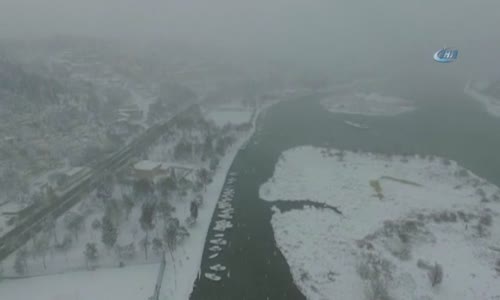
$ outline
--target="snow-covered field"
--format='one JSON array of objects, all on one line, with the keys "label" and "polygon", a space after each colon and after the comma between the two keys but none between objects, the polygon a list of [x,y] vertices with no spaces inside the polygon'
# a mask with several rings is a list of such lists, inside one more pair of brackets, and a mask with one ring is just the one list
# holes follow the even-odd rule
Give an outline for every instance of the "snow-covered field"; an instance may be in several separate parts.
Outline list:
[{"label": "snow-covered field", "polygon": [[[273,177],[260,187],[260,197],[266,201],[285,200],[294,201],[307,199],[337,207],[341,211],[341,215],[332,210],[309,207],[304,209],[281,212],[275,207],[272,222],[278,246],[290,265],[294,281],[309,299],[453,299],[498,299],[500,292],[498,277],[500,270],[500,192],[498,188],[461,167],[455,162],[433,157],[407,157],[348,152],[304,146],[285,151],[276,166]],[[435,263],[441,265],[443,275],[441,284],[438,279],[431,285],[430,274],[439,277]]]},{"label": "snow-covered field", "polygon": [[20,280],[5,280],[0,285],[0,296],[2,300],[88,300],[139,299],[144,300],[151,296],[155,285],[158,268],[158,264],[151,264],[149,265],[131,266],[119,269],[100,269],[93,271],[84,271],[29,278]]},{"label": "snow-covered field", "polygon": [[481,93],[479,89],[481,86],[481,84],[476,84],[474,88],[472,85],[469,81],[463,91],[469,96],[480,103],[484,106],[488,113],[496,117],[500,117],[500,99],[495,98],[491,96]]},{"label": "snow-covered field", "polygon": [[371,93],[353,92],[355,93],[343,94],[334,94],[326,98],[321,101],[322,105],[328,110],[335,113],[356,114],[374,116],[390,116],[408,112],[416,109],[411,101],[404,99],[395,97],[383,96],[376,93]]}]

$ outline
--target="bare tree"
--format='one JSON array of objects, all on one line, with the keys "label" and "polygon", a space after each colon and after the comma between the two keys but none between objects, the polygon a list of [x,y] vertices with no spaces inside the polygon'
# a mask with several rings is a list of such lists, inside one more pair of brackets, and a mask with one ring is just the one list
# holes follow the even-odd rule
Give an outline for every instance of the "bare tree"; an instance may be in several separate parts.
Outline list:
[{"label": "bare tree", "polygon": [[379,276],[375,276],[369,280],[369,282],[364,291],[365,295],[368,300],[391,300],[394,299],[390,296],[388,291],[386,282]]},{"label": "bare tree", "polygon": [[99,230],[101,227],[102,226],[101,221],[98,220],[100,219],[94,219],[94,220],[91,225],[92,229],[95,230]]},{"label": "bare tree", "polygon": [[437,263],[435,263],[433,267],[428,270],[428,276],[432,287],[433,287],[440,284],[442,282],[443,278],[443,269],[441,265]]},{"label": "bare tree", "polygon": [[74,235],[76,241],[77,239],[78,241],[78,236],[79,230],[80,232],[83,227],[84,223],[84,217],[81,215],[75,212],[71,212],[67,213],[63,220],[64,223],[66,228]]},{"label": "bare tree", "polygon": [[166,200],[162,200],[157,203],[157,210],[160,215],[163,219],[167,219],[171,214],[171,213],[175,211],[175,207],[174,207]]},{"label": "bare tree", "polygon": [[110,249],[115,245],[117,238],[118,233],[116,228],[111,220],[111,218],[109,215],[105,215],[102,220],[102,227],[101,225],[102,232],[101,239],[103,243],[104,243],[108,250]]},{"label": "bare tree", "polygon": [[25,248],[21,248],[21,249],[17,251],[15,260],[14,265],[14,270],[15,270],[17,274],[22,276],[27,274],[28,270],[27,262],[28,254],[27,250]]},{"label": "bare tree", "polygon": [[131,212],[134,206],[134,202],[130,196],[126,195],[124,195],[123,198],[123,204],[125,212],[125,216],[126,220],[128,220]]},{"label": "bare tree", "polygon": [[54,216],[50,215],[45,219],[44,226],[45,231],[47,231],[54,239],[54,243],[56,244],[60,243],[58,241],[57,235],[56,224],[56,220]]},{"label": "bare tree", "polygon": [[121,260],[130,260],[134,258],[136,254],[135,246],[134,242],[130,242],[132,243],[123,246],[117,245],[116,248],[116,252],[118,256]]},{"label": "bare tree", "polygon": [[43,235],[39,235],[38,238],[34,239],[34,245],[33,250],[36,255],[41,257],[42,259],[43,265],[45,270],[47,268],[46,261],[46,256],[49,249],[49,238]]},{"label": "bare tree", "polygon": [[134,181],[133,187],[134,195],[139,198],[151,195],[154,191],[153,183],[150,181],[146,179],[142,179],[135,182]]},{"label": "bare tree", "polygon": [[192,200],[190,206],[190,215],[194,222],[195,220],[196,222],[198,215],[198,211],[199,205],[197,201],[196,200]]},{"label": "bare tree", "polygon": [[151,231],[154,227],[154,222],[153,224],[155,208],[156,206],[154,202],[147,201],[143,203],[141,216],[139,221],[142,229],[146,234],[143,244],[144,249],[145,253],[145,258],[147,261],[148,257],[148,252],[147,252],[149,245],[149,231]]},{"label": "bare tree", "polygon": [[163,252],[163,244],[162,240],[158,238],[154,238],[152,241],[152,249],[155,254],[155,255],[160,256]]},{"label": "bare tree", "polygon": [[84,253],[85,256],[87,269],[90,269],[92,265],[93,264],[97,261],[98,257],[98,253],[97,248],[95,243],[87,243],[86,246]]},{"label": "bare tree", "polygon": [[70,235],[68,234],[67,234],[63,237],[63,241],[55,246],[55,249],[62,252],[66,255],[67,255],[68,250],[71,248],[73,241]]},{"label": "bare tree", "polygon": [[214,157],[211,158],[209,164],[209,169],[213,172],[215,171],[219,163],[219,158],[218,158],[214,156]]},{"label": "bare tree", "polygon": [[104,202],[105,202],[112,197],[112,189],[110,185],[103,183],[96,188],[96,197],[100,200]]},{"label": "bare tree", "polygon": [[174,192],[178,189],[177,183],[174,176],[170,176],[160,180],[156,185],[156,188],[159,193],[165,200],[167,199],[172,195],[170,194]]}]

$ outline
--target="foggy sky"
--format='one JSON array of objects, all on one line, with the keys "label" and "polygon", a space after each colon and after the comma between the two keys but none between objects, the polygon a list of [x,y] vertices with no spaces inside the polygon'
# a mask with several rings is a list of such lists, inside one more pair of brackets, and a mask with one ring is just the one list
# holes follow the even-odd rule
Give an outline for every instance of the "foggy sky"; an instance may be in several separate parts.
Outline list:
[{"label": "foggy sky", "polygon": [[486,53],[500,53],[500,1],[494,0],[417,0],[249,0],[245,1],[233,0],[0,0],[0,36],[22,38],[65,34],[123,38],[131,40],[150,39],[177,39],[248,55],[294,59],[311,64],[332,66],[352,63],[363,64],[367,67],[383,64],[401,64],[409,68],[413,61],[431,63],[432,53],[442,46],[451,46],[459,48],[462,67],[494,70],[492,64],[485,59]]}]

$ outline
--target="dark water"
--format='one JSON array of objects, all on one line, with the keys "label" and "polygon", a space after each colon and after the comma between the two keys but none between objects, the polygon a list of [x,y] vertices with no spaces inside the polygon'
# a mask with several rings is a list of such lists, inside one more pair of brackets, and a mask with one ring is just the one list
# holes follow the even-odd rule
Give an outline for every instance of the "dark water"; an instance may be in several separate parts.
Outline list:
[{"label": "dark water", "polygon": [[[312,96],[276,105],[259,121],[258,129],[247,148],[239,152],[230,170],[237,173],[236,182],[227,185],[234,188],[235,194],[232,203],[235,210],[233,219],[234,227],[225,233],[229,243],[216,259],[208,259],[210,243],[205,247],[200,278],[195,284],[191,299],[232,299],[305,299],[294,284],[286,261],[276,246],[270,221],[271,215],[270,204],[259,199],[258,187],[272,176],[275,164],[283,151],[301,145],[330,146],[343,149],[390,153],[405,153],[443,156],[457,161],[477,174],[500,186],[500,120],[490,116],[475,102],[469,99],[463,92],[464,81],[447,82],[420,78],[416,79],[402,78],[399,80],[366,88],[379,91],[383,94],[402,96],[416,101],[418,109],[414,112],[393,117],[378,117],[352,116],[328,113],[319,104],[318,97]],[[222,279],[217,282],[204,278],[203,273],[216,263],[221,263],[229,269],[220,273]],[[369,130],[361,130],[345,125],[343,120],[349,120],[369,126]],[[208,239],[213,238],[214,232],[210,229]],[[217,218],[215,213],[213,223]]]}]

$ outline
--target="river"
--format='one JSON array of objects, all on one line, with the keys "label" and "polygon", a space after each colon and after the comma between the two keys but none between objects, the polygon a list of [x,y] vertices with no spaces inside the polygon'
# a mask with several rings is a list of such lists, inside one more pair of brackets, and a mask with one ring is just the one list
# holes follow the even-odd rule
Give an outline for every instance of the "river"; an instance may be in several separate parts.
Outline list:
[{"label": "river", "polygon": [[[214,245],[209,242],[219,232],[213,230],[216,221],[220,220],[217,210],[214,214],[203,256],[200,277],[195,284],[191,299],[195,300],[292,299],[305,299],[294,283],[287,262],[276,246],[270,220],[272,215],[271,204],[259,199],[258,187],[272,176],[275,164],[282,152],[290,148],[303,145],[330,146],[341,149],[391,153],[405,153],[442,156],[455,160],[480,176],[500,186],[500,120],[487,114],[480,105],[463,94],[464,81],[434,81],[429,78],[410,81],[402,77],[399,81],[379,83],[364,88],[392,96],[399,96],[416,101],[417,111],[393,117],[374,117],[334,114],[327,111],[319,104],[319,97],[310,96],[277,104],[259,119],[256,132],[246,148],[239,151],[230,169],[232,176],[228,176],[223,191],[231,191],[232,198],[222,197],[219,201],[229,202],[234,210],[232,222],[234,227],[225,231],[224,238],[228,242],[215,258],[208,258],[216,253],[208,249]],[[345,119],[368,126],[369,130],[361,130],[345,124]],[[207,272],[220,275],[220,281],[213,281],[203,276]],[[214,272],[208,268],[217,264],[225,266],[227,270]]]}]

